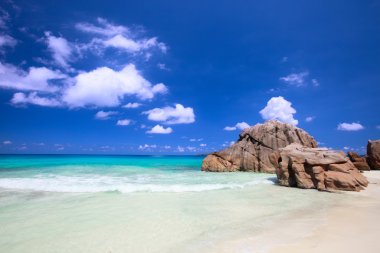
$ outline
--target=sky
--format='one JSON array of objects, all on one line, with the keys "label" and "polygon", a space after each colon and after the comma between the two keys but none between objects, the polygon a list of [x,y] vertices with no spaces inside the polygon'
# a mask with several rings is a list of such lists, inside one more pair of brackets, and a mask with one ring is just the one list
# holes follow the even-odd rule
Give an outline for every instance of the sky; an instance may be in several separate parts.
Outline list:
[{"label": "sky", "polygon": [[143,0],[85,1],[15,1],[5,0],[0,2],[0,153],[41,154],[204,154],[225,148],[235,141],[242,129],[272,119],[296,125],[310,133],[322,146],[347,151],[351,150],[364,154],[368,139],[380,139],[380,1],[304,1],[300,0],[282,1],[251,1],[245,0],[223,1],[183,1],[167,0],[147,1]]}]

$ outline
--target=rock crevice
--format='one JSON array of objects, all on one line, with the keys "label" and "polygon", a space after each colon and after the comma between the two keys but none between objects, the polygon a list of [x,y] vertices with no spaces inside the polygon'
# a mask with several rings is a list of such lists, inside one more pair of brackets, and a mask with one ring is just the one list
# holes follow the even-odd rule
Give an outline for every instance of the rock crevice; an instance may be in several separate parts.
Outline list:
[{"label": "rock crevice", "polygon": [[362,190],[368,185],[368,181],[345,155],[343,152],[330,150],[323,148],[310,148],[294,143],[273,153],[271,161],[276,168],[276,172],[279,184],[283,186],[295,187],[307,189],[315,189],[323,191],[334,191],[338,190],[353,191],[358,191]]},{"label": "rock crevice", "polygon": [[205,158],[202,164],[202,171],[220,172],[241,171],[251,171],[258,172],[275,173],[275,168],[270,161],[270,157],[271,153],[292,143],[298,143],[308,147],[317,147],[317,143],[312,136],[303,130],[292,125],[272,120],[266,122],[263,124],[258,124],[244,130],[240,133],[238,141],[226,149],[221,151],[212,153]]}]

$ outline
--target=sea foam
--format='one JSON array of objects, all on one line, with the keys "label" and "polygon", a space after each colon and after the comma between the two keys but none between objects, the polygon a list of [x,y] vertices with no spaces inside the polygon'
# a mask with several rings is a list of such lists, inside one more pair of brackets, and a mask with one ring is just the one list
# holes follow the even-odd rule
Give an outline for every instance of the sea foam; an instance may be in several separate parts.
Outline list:
[{"label": "sea foam", "polygon": [[147,176],[142,176],[134,178],[124,177],[100,176],[96,175],[78,176],[44,175],[45,176],[39,176],[27,178],[0,178],[0,188],[16,190],[42,191],[53,192],[86,193],[117,191],[122,193],[143,192],[198,192],[225,189],[239,189],[259,184],[273,184],[272,178],[257,178],[243,182],[217,182],[211,182],[206,178],[202,180],[179,180],[175,177],[170,180],[167,178],[162,180],[153,179]]}]

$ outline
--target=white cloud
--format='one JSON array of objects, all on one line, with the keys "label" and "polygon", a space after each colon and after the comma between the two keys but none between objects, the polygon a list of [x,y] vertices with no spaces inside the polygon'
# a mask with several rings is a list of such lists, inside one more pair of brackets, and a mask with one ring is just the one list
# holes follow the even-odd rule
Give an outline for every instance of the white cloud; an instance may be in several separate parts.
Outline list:
[{"label": "white cloud", "polygon": [[4,30],[8,28],[7,25],[8,20],[9,22],[10,17],[9,13],[4,10],[0,8],[0,29],[4,29]]},{"label": "white cloud", "polygon": [[380,129],[380,125],[377,125],[376,127],[379,131]]},{"label": "white cloud", "polygon": [[171,69],[167,68],[166,64],[162,63],[158,63],[157,65],[159,69],[168,71]]},{"label": "white cloud", "polygon": [[306,123],[307,122],[311,122],[315,120],[314,119],[317,117],[313,116],[309,116],[305,118]]},{"label": "white cloud", "polygon": [[164,128],[164,127],[160,125],[157,125],[152,128],[152,129],[147,131],[146,133],[153,134],[169,134],[173,132],[172,128],[170,127]]},{"label": "white cloud", "polygon": [[11,103],[15,105],[24,104],[31,104],[40,106],[51,107],[58,107],[63,105],[58,100],[54,98],[50,98],[42,97],[38,96],[37,92],[31,92],[31,93],[27,95],[24,93],[19,92],[14,94],[11,100]]},{"label": "white cloud", "polygon": [[116,115],[119,113],[115,111],[101,111],[103,110],[99,111],[95,114],[95,119],[102,120],[106,120],[110,118],[110,116],[115,115]]},{"label": "white cloud", "polygon": [[184,152],[185,150],[185,148],[181,146],[177,146],[177,151],[180,152]]},{"label": "white cloud", "polygon": [[83,32],[106,36],[113,36],[119,34],[128,33],[129,29],[126,27],[112,24],[105,19],[101,18],[97,18],[98,25],[99,26],[88,23],[77,23],[75,26],[77,29]]},{"label": "white cloud", "polygon": [[28,72],[9,64],[4,64],[0,63],[0,87],[5,88],[20,90],[29,90],[49,92],[53,92],[58,90],[57,86],[51,83],[55,80],[66,78],[66,75],[64,75],[58,71],[54,71],[49,69],[45,67],[31,67]]},{"label": "white cloud", "polygon": [[128,103],[125,105],[121,107],[125,108],[137,108],[141,106],[143,104],[135,102],[133,103]]},{"label": "white cloud", "polygon": [[236,142],[232,141],[228,142],[229,141],[225,141],[222,145],[224,147],[228,147],[234,144]]},{"label": "white cloud", "polygon": [[162,42],[158,41],[157,37],[146,38],[142,38],[138,39],[137,33],[133,33],[129,28],[125,26],[117,25],[113,24],[102,18],[98,18],[96,25],[88,23],[79,23],[75,25],[77,29],[83,32],[97,35],[98,37],[93,38],[90,44],[89,43],[89,48],[93,47],[97,48],[101,47],[105,48],[110,47],[114,48],[131,53],[136,53],[148,50],[149,49],[156,48],[165,54],[167,51],[167,46]]},{"label": "white cloud", "polygon": [[313,86],[318,87],[320,84],[318,80],[316,79],[312,79],[311,81],[313,85]]},{"label": "white cloud", "polygon": [[184,108],[184,106],[180,104],[176,104],[175,107],[154,108],[154,109],[144,112],[143,113],[143,114],[147,114],[149,120],[162,122],[166,124],[187,124],[195,122],[195,117],[194,113],[193,108],[189,107]]},{"label": "white cloud", "polygon": [[164,149],[171,149],[171,146],[170,145],[166,145],[165,144]]},{"label": "white cloud", "polygon": [[293,85],[297,87],[304,86],[305,84],[305,79],[309,74],[309,72],[305,71],[306,72],[294,73],[287,75],[289,76],[281,77],[280,80],[290,85]]},{"label": "white cloud", "polygon": [[281,63],[284,63],[288,61],[288,57],[284,56],[281,61],[283,62]]},{"label": "white cloud", "polygon": [[268,102],[265,108],[264,108],[259,112],[264,120],[272,120],[270,119],[278,120],[285,123],[289,123],[294,125],[298,125],[298,120],[294,119],[293,114],[295,114],[296,110],[291,106],[292,104],[281,96],[277,97],[272,97]]},{"label": "white cloud", "polygon": [[106,107],[118,106],[124,97],[134,95],[143,100],[152,98],[157,94],[166,92],[167,90],[166,86],[160,83],[154,86],[139,73],[133,64],[129,64],[119,71],[115,71],[107,67],[101,67],[89,72],[81,73],[75,77],[75,83],[64,91],[63,100],[65,102],[71,107],[83,107],[87,106]]},{"label": "white cloud", "polygon": [[157,145],[154,144],[150,145],[146,144],[144,145],[139,145],[138,149],[141,150],[148,150],[157,148]]},{"label": "white cloud", "polygon": [[17,43],[17,41],[12,37],[8,35],[4,34],[0,34],[0,48],[8,46],[6,47],[14,47]]},{"label": "white cloud", "polygon": [[128,119],[124,119],[122,120],[118,120],[116,125],[121,126],[127,126],[131,124],[132,122],[132,120]]},{"label": "white cloud", "polygon": [[198,141],[198,142],[203,140],[203,138],[197,138],[199,139],[193,138],[189,139],[190,142],[194,142]]},{"label": "white cloud", "polygon": [[188,146],[185,148],[188,149],[190,151],[194,152],[198,149],[196,147]]},{"label": "white cloud", "polygon": [[9,140],[5,140],[4,142],[3,140],[3,145],[10,145],[13,143]]},{"label": "white cloud", "polygon": [[4,33],[8,30],[7,22],[8,23],[10,19],[10,17],[9,13],[4,10],[0,8],[0,29],[3,30],[3,33],[0,33],[0,53],[2,53],[2,47],[14,47],[17,43],[17,41],[12,37]]},{"label": "white cloud", "polygon": [[207,145],[208,144],[201,143],[200,146],[202,147],[206,147]]},{"label": "white cloud", "polygon": [[363,130],[364,128],[364,126],[359,123],[342,123],[338,124],[338,125],[337,129],[343,131],[356,131]]},{"label": "white cloud", "polygon": [[226,131],[233,131],[239,129],[239,130],[243,130],[250,127],[248,123],[244,122],[240,122],[238,123],[234,126],[230,127],[231,126],[227,126],[223,129]]},{"label": "white cloud", "polygon": [[167,87],[162,83],[159,83],[155,85],[152,88],[152,92],[155,94],[166,94],[168,91]]},{"label": "white cloud", "polygon": [[66,68],[70,67],[68,63],[71,59],[72,53],[72,47],[68,41],[65,38],[61,37],[57,37],[53,36],[50,32],[45,32],[46,40],[47,46],[48,44],[48,49],[52,54],[52,56],[55,62],[60,66]]},{"label": "white cloud", "polygon": [[250,127],[249,124],[248,124],[245,122],[240,122],[235,125],[238,129],[243,130]]},{"label": "white cloud", "polygon": [[166,52],[166,46],[163,46],[164,44],[158,41],[156,37],[140,40],[134,40],[131,38],[127,37],[124,35],[118,34],[106,40],[100,42],[105,46],[108,47],[113,47],[115,48],[124,50],[130,53],[134,53],[149,49],[154,47],[158,47],[162,52]]}]

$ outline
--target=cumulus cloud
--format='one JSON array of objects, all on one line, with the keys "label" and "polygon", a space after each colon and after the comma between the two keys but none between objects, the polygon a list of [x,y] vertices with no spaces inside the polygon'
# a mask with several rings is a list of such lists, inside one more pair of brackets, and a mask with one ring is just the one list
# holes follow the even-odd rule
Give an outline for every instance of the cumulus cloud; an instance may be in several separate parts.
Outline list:
[{"label": "cumulus cloud", "polygon": [[125,108],[129,108],[127,109],[132,108],[137,108],[141,106],[143,104],[135,102],[133,103],[128,103],[125,105],[121,107]]},{"label": "cumulus cloud", "polygon": [[25,93],[19,92],[14,94],[11,100],[11,103],[15,105],[26,104],[31,104],[40,106],[51,107],[58,107],[63,105],[58,100],[54,98],[41,97],[36,93],[38,92],[31,92],[30,94],[26,95]]},{"label": "cumulus cloud", "polygon": [[103,110],[99,111],[95,114],[95,119],[102,120],[106,120],[110,119],[110,116],[115,115],[119,114],[118,113],[117,111],[101,111]]},{"label": "cumulus cloud", "polygon": [[202,143],[201,142],[200,147],[206,147],[208,145],[203,143]]},{"label": "cumulus cloud", "polygon": [[233,131],[239,129],[239,130],[243,130],[250,127],[248,123],[244,122],[240,122],[238,123],[234,126],[230,127],[232,126],[227,126],[223,129],[226,131]]},{"label": "cumulus cloud", "polygon": [[121,126],[127,126],[131,124],[132,122],[132,120],[128,119],[124,119],[122,120],[118,120],[116,124],[116,125]]},{"label": "cumulus cloud", "polygon": [[126,96],[136,96],[142,100],[151,99],[157,94],[166,92],[167,90],[166,86],[162,83],[152,86],[152,84],[141,75],[133,64],[129,64],[119,71],[116,71],[107,67],[98,68],[92,71],[78,74],[75,78],[75,83],[64,91],[63,100],[66,103],[71,107],[83,107],[87,106],[104,107],[111,107],[120,105],[122,99]]},{"label": "cumulus cloud", "polygon": [[2,142],[4,146],[5,145],[10,145],[13,143],[9,140],[6,140]]},{"label": "cumulus cloud", "polygon": [[294,119],[293,115],[297,112],[296,111],[292,106],[291,102],[288,101],[281,96],[277,97],[272,97],[268,102],[265,108],[264,108],[259,112],[264,120],[272,120],[270,119],[278,120],[282,122],[291,124],[296,125],[298,124],[298,120]]},{"label": "cumulus cloud", "polygon": [[169,134],[173,132],[173,129],[170,127],[164,128],[164,127],[160,125],[157,125],[152,128],[152,129],[147,131],[146,133],[153,134]]},{"label": "cumulus cloud", "polygon": [[309,116],[308,117],[307,116],[305,120],[306,122],[310,122],[315,121],[313,120],[317,117],[313,116]]},{"label": "cumulus cloud", "polygon": [[54,71],[45,67],[31,67],[27,72],[13,65],[0,63],[0,87],[5,88],[20,90],[45,91],[43,92],[53,92],[58,90],[58,86],[54,85],[54,81],[66,78],[67,76],[58,71]]},{"label": "cumulus cloud", "polygon": [[47,46],[48,44],[48,49],[52,54],[52,56],[55,62],[56,63],[60,66],[65,68],[70,67],[68,63],[71,59],[72,53],[72,47],[68,41],[65,38],[61,37],[57,37],[53,36],[50,32],[45,32],[46,40]]},{"label": "cumulus cloud", "polygon": [[338,125],[337,129],[343,131],[356,131],[363,130],[364,128],[364,126],[359,123],[342,123],[338,124]]},{"label": "cumulus cloud", "polygon": [[297,87],[304,86],[305,84],[305,79],[309,74],[309,72],[305,71],[307,72],[293,73],[283,77],[280,77],[280,80],[290,85],[296,86]]},{"label": "cumulus cloud", "polygon": [[187,124],[195,122],[195,117],[194,113],[193,108],[189,107],[184,107],[184,106],[180,104],[176,104],[175,107],[154,108],[154,109],[147,111],[146,111],[142,113],[148,115],[149,120],[162,122],[166,124]]}]

